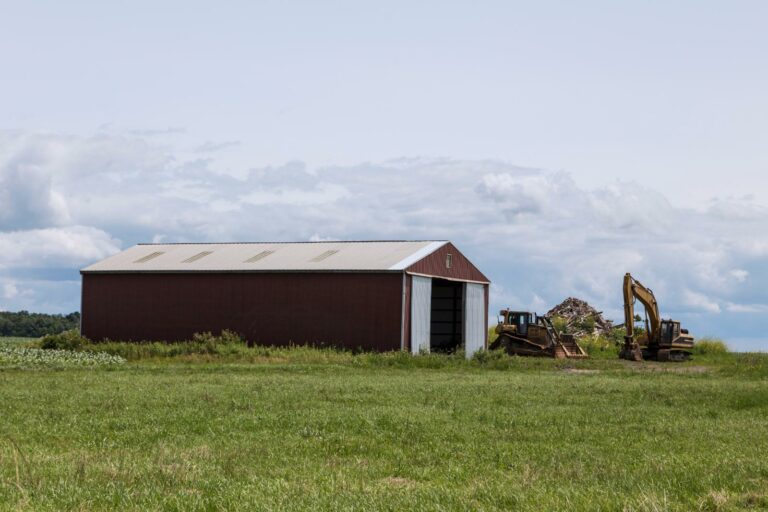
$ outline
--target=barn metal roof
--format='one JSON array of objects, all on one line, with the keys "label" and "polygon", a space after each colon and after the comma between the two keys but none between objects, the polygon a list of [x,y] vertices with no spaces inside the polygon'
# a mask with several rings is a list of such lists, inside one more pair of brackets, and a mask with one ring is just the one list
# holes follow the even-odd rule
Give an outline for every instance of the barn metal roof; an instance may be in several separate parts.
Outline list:
[{"label": "barn metal roof", "polygon": [[85,268],[80,271],[84,273],[113,272],[209,272],[328,271],[401,271],[427,256],[447,243],[447,241],[365,241],[343,242],[262,243],[178,244],[139,244]]}]

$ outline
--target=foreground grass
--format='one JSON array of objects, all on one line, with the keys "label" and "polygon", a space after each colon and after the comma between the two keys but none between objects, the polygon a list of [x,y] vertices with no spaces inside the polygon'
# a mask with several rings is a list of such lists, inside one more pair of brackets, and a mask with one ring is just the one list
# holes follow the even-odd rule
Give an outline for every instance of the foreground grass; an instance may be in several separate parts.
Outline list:
[{"label": "foreground grass", "polygon": [[[360,357],[342,353],[294,350],[259,356],[257,364],[202,362],[191,355],[131,363],[110,369],[0,370],[0,509],[17,510],[220,510],[735,510],[768,507],[768,387],[766,357],[711,359],[681,365],[635,364],[599,359],[567,365],[555,360],[511,358],[497,370],[456,359],[433,357],[432,368],[380,363],[403,356]],[[326,362],[312,362],[312,352]]]}]

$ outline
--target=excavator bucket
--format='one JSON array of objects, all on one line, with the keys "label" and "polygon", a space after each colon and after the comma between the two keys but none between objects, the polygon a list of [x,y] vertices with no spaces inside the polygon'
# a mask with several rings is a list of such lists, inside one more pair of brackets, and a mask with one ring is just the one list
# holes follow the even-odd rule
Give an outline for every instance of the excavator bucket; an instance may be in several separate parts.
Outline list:
[{"label": "excavator bucket", "polygon": [[619,357],[626,360],[638,362],[643,360],[643,355],[641,349],[634,343],[630,345],[625,344],[622,348],[619,354]]}]

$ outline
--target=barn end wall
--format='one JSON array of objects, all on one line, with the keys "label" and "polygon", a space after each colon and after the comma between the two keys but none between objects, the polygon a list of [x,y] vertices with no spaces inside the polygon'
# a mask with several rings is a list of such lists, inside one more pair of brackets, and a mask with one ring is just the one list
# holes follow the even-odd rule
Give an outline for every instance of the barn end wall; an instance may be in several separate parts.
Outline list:
[{"label": "barn end wall", "polygon": [[322,343],[350,348],[362,348],[368,350],[397,350],[401,348],[403,274],[399,273],[374,274],[362,273],[247,273],[149,274],[128,273],[124,274],[83,274],[82,313],[82,334],[92,340],[157,340],[172,341],[189,339],[196,332],[219,332],[223,329],[231,329],[256,344],[275,345]]},{"label": "barn end wall", "polygon": [[[447,243],[429,255],[407,268],[406,271],[410,273],[421,274],[429,276],[467,281],[471,281],[487,283],[490,280],[476,267],[451,243]],[[451,256],[451,268],[446,268],[446,259],[449,253]]]}]

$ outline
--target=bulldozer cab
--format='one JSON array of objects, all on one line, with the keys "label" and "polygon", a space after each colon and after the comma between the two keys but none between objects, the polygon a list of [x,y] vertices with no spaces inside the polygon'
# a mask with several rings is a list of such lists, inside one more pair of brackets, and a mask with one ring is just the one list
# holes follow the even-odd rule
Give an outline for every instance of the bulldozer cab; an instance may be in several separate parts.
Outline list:
[{"label": "bulldozer cab", "polygon": [[507,325],[511,325],[515,327],[516,332],[523,336],[526,336],[528,332],[528,326],[535,323],[535,314],[529,312],[509,311],[505,311],[500,312],[503,316],[503,323]]}]

